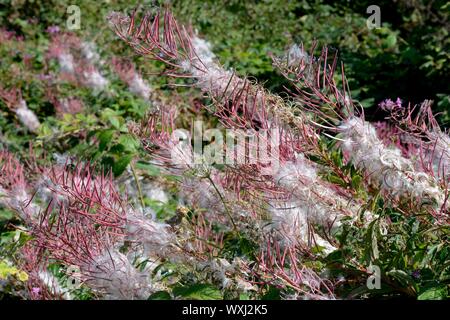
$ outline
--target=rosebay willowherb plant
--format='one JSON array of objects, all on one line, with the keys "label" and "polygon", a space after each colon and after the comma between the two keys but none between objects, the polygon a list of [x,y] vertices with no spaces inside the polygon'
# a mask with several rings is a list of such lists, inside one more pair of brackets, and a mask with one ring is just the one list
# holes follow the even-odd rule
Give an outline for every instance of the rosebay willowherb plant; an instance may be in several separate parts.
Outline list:
[{"label": "rosebay willowherb plant", "polygon": [[[136,9],[131,16],[115,12],[107,18],[115,33],[138,54],[157,62],[161,75],[177,86],[187,86],[191,95],[196,95],[196,108],[185,108],[194,100],[162,97],[131,61],[113,56],[103,61],[92,43],[83,41],[73,35],[53,31],[47,58],[58,62],[60,75],[52,77],[45,97],[54,105],[56,115],[64,120],[78,117],[90,107],[75,97],[60,97],[59,80],[90,89],[96,98],[104,91],[115,97],[114,83],[104,75],[109,63],[126,90],[150,105],[143,119],[131,119],[126,123],[117,116],[109,118],[112,127],[103,128],[91,144],[105,154],[108,142],[121,133],[115,152],[126,150],[127,144],[136,143],[135,153],[127,153],[122,170],[106,170],[98,153],[90,159],[55,154],[56,161],[49,161],[46,155],[20,154],[5,150],[0,152],[0,205],[16,213],[21,222],[20,231],[28,236],[18,250],[15,263],[26,273],[27,299],[149,299],[157,298],[250,299],[273,298],[296,299],[334,299],[401,295],[425,298],[433,290],[446,290],[450,275],[448,241],[449,187],[449,136],[437,126],[428,101],[417,107],[404,107],[402,101],[386,100],[379,106],[391,114],[384,122],[371,124],[365,120],[363,109],[352,99],[342,63],[336,53],[325,47],[317,57],[315,43],[310,50],[294,43],[282,57],[272,57],[274,66],[288,81],[285,95],[270,93],[263,85],[221,65],[208,42],[178,22],[168,9],[142,14]],[[40,123],[17,91],[1,89],[0,96],[30,132],[40,133]],[[379,276],[384,290],[373,291],[365,284],[369,276]],[[380,266],[382,274],[372,275],[372,265]],[[87,130],[76,129],[81,137],[93,136]],[[153,176],[143,169],[160,170]]]}]

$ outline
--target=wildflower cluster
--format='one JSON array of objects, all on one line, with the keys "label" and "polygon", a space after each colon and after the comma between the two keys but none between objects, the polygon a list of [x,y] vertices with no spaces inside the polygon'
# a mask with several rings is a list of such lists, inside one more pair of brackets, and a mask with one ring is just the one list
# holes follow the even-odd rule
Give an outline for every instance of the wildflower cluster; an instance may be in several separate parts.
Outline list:
[{"label": "wildflower cluster", "polygon": [[[0,206],[17,215],[17,231],[25,235],[14,257],[16,265],[27,274],[25,297],[31,299],[149,299],[163,295],[167,298],[193,298],[206,294],[208,298],[260,299],[275,291],[278,297],[286,299],[333,299],[374,296],[365,284],[373,264],[380,265],[387,280],[382,294],[419,296],[429,289],[422,282],[430,279],[417,277],[419,268],[433,280],[448,277],[448,239],[450,137],[438,125],[428,100],[416,107],[406,106],[402,99],[382,101],[378,106],[389,116],[378,124],[366,121],[361,103],[352,98],[344,67],[336,51],[324,47],[317,56],[316,42],[309,51],[301,44],[294,44],[281,56],[272,56],[273,66],[287,80],[286,95],[270,92],[260,83],[223,66],[213,51],[213,46],[190,28],[179,23],[170,10],[159,9],[142,15],[137,9],[130,15],[114,12],[107,17],[116,36],[139,55],[153,61],[160,74],[157,79],[174,85],[167,96],[146,76],[138,62],[100,51],[93,42],[83,40],[54,26],[47,28],[49,41],[44,58],[49,67],[40,75],[45,87],[44,99],[53,106],[54,118],[40,121],[17,88],[1,88],[0,97],[7,109],[39,143],[19,152],[10,147],[7,138],[0,152]],[[61,94],[67,84],[85,90],[83,97]],[[99,110],[89,105],[99,101],[112,106]],[[121,97],[128,105],[123,111],[114,106]],[[406,277],[409,281],[406,290],[399,285]],[[11,35],[1,32],[1,37],[11,39]]]}]

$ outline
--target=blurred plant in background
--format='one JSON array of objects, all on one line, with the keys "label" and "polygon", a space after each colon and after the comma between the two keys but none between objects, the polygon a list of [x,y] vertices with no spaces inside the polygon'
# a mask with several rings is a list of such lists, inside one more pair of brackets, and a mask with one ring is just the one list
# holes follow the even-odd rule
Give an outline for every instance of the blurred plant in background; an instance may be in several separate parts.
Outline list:
[{"label": "blurred plant in background", "polygon": [[[321,0],[309,1],[281,1],[226,1],[219,5],[214,1],[174,2],[175,9],[212,42],[216,52],[225,66],[235,68],[239,71],[257,77],[259,81],[267,82],[269,89],[279,88],[284,84],[271,67],[271,62],[268,53],[279,55],[293,42],[311,43],[313,39],[340,52],[341,58],[346,64],[346,73],[355,97],[359,99],[365,107],[374,107],[386,97],[400,97],[417,104],[425,99],[433,99],[444,114],[440,119],[444,123],[448,123],[448,81],[449,69],[449,6],[448,1],[376,1],[381,10],[381,28],[370,30],[365,26],[368,15],[365,10],[374,3],[370,1],[325,1]],[[382,117],[372,110],[368,114],[374,114],[375,119]]]}]

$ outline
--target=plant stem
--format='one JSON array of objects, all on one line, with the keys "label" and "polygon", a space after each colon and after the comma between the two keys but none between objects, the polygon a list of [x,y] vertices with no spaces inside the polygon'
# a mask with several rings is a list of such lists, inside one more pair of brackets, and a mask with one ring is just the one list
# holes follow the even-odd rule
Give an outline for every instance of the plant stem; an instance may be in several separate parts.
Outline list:
[{"label": "plant stem", "polygon": [[233,226],[234,231],[237,232],[237,227],[226,203],[225,200],[220,192],[216,186],[214,182],[211,178],[209,174],[206,178],[208,179],[214,188],[223,204],[226,212]]},{"label": "plant stem", "polygon": [[134,178],[137,186],[138,193],[142,207],[143,208],[145,208],[145,205],[143,196],[141,186],[138,179],[136,171],[134,167],[133,163],[130,163],[130,167]]}]

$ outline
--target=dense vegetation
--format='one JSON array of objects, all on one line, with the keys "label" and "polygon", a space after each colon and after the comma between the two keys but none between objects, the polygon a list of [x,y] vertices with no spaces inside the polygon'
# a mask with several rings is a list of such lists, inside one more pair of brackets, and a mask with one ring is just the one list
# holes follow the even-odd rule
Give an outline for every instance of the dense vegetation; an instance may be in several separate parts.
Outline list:
[{"label": "dense vegetation", "polygon": [[[450,1],[380,1],[382,28],[367,29],[369,1],[237,1],[172,1],[168,4],[151,1],[80,1],[80,29],[67,30],[68,8],[75,1],[0,1],[0,295],[2,299],[186,299],[340,299],[408,297],[415,299],[445,299],[450,296],[449,181],[450,140],[446,131],[450,118],[448,17]],[[267,129],[281,134],[280,153],[268,156],[280,165],[280,171],[266,175],[263,163],[192,163],[191,145],[178,145],[171,135],[177,129],[187,129],[187,135],[195,136],[194,121],[201,121],[204,129],[244,129],[260,138]],[[381,288],[371,289],[367,280],[379,275]]]}]

